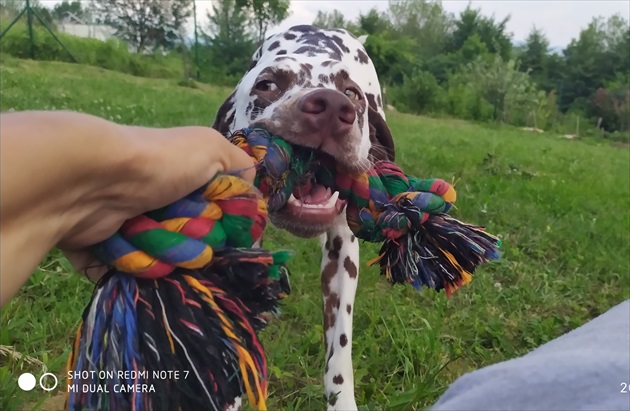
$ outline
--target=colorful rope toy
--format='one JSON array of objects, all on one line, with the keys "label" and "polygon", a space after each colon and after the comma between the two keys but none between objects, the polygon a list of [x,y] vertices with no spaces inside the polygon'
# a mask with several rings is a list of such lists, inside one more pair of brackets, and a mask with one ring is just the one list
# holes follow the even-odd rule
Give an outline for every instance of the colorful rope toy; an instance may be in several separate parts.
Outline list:
[{"label": "colorful rope toy", "polygon": [[454,188],[442,179],[418,179],[406,175],[394,162],[378,161],[365,173],[351,175],[335,164],[329,157],[319,156],[311,150],[293,146],[260,128],[250,128],[234,132],[230,138],[232,143],[242,148],[255,159],[259,170],[255,184],[269,200],[269,210],[274,211],[284,206],[290,195],[297,187],[310,181],[339,192],[339,198],[347,201],[347,220],[350,228],[358,238],[375,243],[384,243],[378,256],[370,264],[380,263],[381,272],[392,283],[410,283],[418,290],[424,285],[439,291],[443,288],[448,296],[460,286],[469,282],[477,266],[488,261],[498,259],[501,242],[498,238],[485,232],[483,228],[463,223],[446,215],[457,198]]},{"label": "colorful rope toy", "polygon": [[267,223],[267,212],[281,209],[295,189],[311,181],[339,191],[340,198],[347,201],[347,218],[350,227],[357,237],[367,241],[383,243],[379,256],[372,260],[391,283],[410,283],[419,290],[423,286],[445,291],[448,296],[460,286],[469,282],[477,266],[499,257],[500,240],[478,227],[462,223],[446,215],[456,198],[453,186],[439,179],[422,180],[407,176],[392,162],[378,162],[365,174],[348,175],[331,160],[309,149],[292,145],[260,128],[248,128],[234,133],[228,138],[251,156],[257,168],[255,189],[235,176],[219,175],[205,186],[175,203],[127,221],[119,232],[93,249],[94,255],[113,269],[97,284],[91,300],[83,315],[68,365],[73,389],[68,389],[67,408],[75,410],[208,409],[223,410],[237,397],[247,393],[250,404],[260,410],[266,410],[267,380],[266,356],[257,334],[267,323],[266,313],[277,313],[278,303],[289,291],[288,253],[249,248],[261,237]]}]

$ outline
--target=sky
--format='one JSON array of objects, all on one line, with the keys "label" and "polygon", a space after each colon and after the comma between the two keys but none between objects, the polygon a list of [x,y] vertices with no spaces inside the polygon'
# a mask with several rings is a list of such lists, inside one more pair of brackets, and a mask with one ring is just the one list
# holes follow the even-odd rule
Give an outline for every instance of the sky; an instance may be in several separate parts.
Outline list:
[{"label": "sky", "polygon": [[[628,0],[563,0],[559,1],[547,0],[471,0],[472,7],[481,10],[483,14],[490,16],[494,14],[498,21],[509,15],[508,31],[512,33],[515,43],[524,41],[534,25],[543,31],[547,35],[551,46],[564,48],[572,39],[578,36],[581,29],[586,27],[593,17],[602,16],[606,18],[618,13],[630,21],[630,8]],[[291,0],[291,15],[280,25],[269,32],[271,34],[297,24],[312,23],[319,10],[330,12],[337,8],[347,19],[354,20],[361,13],[365,13],[374,7],[383,11],[387,9],[388,0],[370,0],[366,1],[352,0]],[[449,12],[457,14],[465,9],[469,2],[468,0],[442,0],[443,7]],[[198,16],[203,15],[205,20],[205,10],[211,8],[211,0],[197,0]]]},{"label": "sky", "polygon": [[[494,15],[499,20],[509,15],[508,31],[513,34],[513,39],[517,44],[524,41],[534,25],[545,32],[552,48],[564,48],[594,17],[599,16],[606,18],[618,13],[630,21],[630,2],[626,0],[474,0],[470,1],[474,9],[480,9],[482,13],[489,16]],[[388,0],[335,0],[291,0],[290,15],[284,22],[270,30],[268,34],[283,30],[293,25],[312,23],[319,10],[330,12],[336,9],[343,13],[346,19],[353,20],[361,13],[365,13],[374,7],[383,11],[388,7]],[[466,8],[469,0],[442,0],[443,7],[449,12],[457,14]],[[203,26],[206,21],[206,11],[211,9],[212,0],[196,0],[198,13],[198,25]],[[45,4],[51,6],[60,1],[54,0],[40,0]],[[189,29],[192,33],[192,22]]]}]

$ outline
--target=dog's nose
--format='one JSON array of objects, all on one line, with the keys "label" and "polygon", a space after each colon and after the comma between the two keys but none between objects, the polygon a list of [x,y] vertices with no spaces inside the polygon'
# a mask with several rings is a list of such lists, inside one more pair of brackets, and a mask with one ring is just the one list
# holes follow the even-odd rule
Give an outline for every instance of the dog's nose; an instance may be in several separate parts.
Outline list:
[{"label": "dog's nose", "polygon": [[317,132],[334,137],[341,137],[350,132],[356,118],[356,111],[350,99],[345,95],[337,90],[327,89],[319,89],[309,93],[301,98],[298,102],[298,109],[304,120],[311,127],[313,131]]}]

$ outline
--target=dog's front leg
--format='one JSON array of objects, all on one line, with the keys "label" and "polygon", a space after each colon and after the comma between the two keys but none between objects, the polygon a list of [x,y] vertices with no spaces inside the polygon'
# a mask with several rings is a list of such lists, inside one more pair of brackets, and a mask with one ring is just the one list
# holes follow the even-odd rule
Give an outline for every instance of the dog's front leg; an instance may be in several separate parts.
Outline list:
[{"label": "dog's front leg", "polygon": [[353,309],[358,279],[359,249],[359,243],[350,230],[345,220],[345,213],[342,213],[334,229],[330,231],[321,237],[322,251],[321,279],[323,299],[323,317],[326,355],[324,379],[325,393],[328,400],[328,410],[357,410],[354,393],[354,375],[352,361],[352,349]]}]

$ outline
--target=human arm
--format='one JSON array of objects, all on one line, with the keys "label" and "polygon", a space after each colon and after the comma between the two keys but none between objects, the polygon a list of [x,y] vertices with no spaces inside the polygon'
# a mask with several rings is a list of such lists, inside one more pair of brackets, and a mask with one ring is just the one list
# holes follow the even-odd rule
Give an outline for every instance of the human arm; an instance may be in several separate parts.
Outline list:
[{"label": "human arm", "polygon": [[171,203],[205,184],[218,172],[239,169],[250,169],[241,175],[252,182],[254,175],[251,159],[241,150],[235,147],[216,131],[205,127],[181,127],[164,129],[119,125],[94,116],[73,112],[31,112],[2,114],[0,124],[1,152],[0,187],[0,252],[1,306],[17,291],[49,251],[56,246],[62,249],[77,269],[84,269],[91,260],[85,248],[109,237],[129,218]]}]

